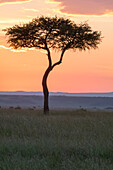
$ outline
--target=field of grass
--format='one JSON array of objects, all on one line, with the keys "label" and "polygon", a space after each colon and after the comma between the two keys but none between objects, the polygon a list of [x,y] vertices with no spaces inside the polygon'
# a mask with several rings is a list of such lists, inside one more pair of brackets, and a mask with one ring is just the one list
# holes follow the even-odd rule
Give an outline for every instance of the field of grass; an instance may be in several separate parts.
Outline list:
[{"label": "field of grass", "polygon": [[72,111],[51,111],[49,115],[43,115],[43,111],[31,110],[0,109],[0,170],[113,170],[113,112],[89,112],[84,110]]}]

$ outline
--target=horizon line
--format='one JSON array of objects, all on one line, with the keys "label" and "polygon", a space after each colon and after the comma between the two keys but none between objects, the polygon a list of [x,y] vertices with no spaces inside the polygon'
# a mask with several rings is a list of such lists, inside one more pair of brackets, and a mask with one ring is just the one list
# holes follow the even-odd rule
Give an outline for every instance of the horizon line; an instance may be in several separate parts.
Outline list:
[{"label": "horizon line", "polygon": [[[48,93],[63,93],[76,94],[85,93],[83,94],[88,93],[113,93],[113,91],[105,92],[69,92],[55,91],[51,91]],[[5,92],[10,93],[14,93],[18,92],[17,93],[21,92],[25,93],[23,92],[28,93],[41,93],[39,92],[43,93],[43,91],[27,91],[21,90],[18,90],[14,91],[0,91],[0,93]]]}]

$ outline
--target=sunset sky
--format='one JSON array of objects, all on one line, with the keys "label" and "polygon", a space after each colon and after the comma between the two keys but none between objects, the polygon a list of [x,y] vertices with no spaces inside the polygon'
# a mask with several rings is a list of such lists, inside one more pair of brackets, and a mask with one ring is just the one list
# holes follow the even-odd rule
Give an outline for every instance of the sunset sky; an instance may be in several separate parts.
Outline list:
[{"label": "sunset sky", "polygon": [[[98,49],[83,52],[70,50],[66,52],[63,59],[63,63],[55,68],[50,74],[48,80],[49,91],[59,92],[57,91],[66,92],[109,92],[113,91],[113,0],[49,0],[0,0],[0,80],[0,91],[15,91],[19,90],[28,91],[42,91],[42,84],[41,86],[42,77],[48,65],[47,55],[42,51],[38,51],[34,49],[25,51],[15,51],[9,47],[9,44],[7,44],[7,38],[2,30],[8,27],[14,26],[16,24],[21,24],[26,23],[30,21],[38,16],[56,16],[62,17],[69,18],[74,21],[78,24],[86,21],[91,26],[93,30],[101,31],[104,38],[103,39]],[[52,55],[53,61],[57,61],[59,59],[60,51],[59,53],[52,51]]]}]

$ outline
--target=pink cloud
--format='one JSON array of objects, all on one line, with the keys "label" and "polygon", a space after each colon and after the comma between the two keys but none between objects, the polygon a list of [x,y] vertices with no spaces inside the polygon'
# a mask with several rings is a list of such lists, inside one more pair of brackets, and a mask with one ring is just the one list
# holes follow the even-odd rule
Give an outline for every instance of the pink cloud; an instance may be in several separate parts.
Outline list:
[{"label": "pink cloud", "polygon": [[71,14],[76,14],[91,15],[102,15],[108,13],[113,13],[113,0],[48,0],[51,2],[61,2],[60,5],[60,7],[64,7],[60,9],[61,12]]},{"label": "pink cloud", "polygon": [[32,1],[30,0],[0,0],[0,5],[8,4],[13,3],[22,3]]}]

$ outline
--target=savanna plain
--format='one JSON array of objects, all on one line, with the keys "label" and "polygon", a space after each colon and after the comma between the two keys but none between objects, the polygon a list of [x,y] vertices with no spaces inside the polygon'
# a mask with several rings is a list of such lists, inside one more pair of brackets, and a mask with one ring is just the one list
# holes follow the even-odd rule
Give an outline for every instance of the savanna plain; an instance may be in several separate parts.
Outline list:
[{"label": "savanna plain", "polygon": [[43,111],[41,110],[20,109],[10,108],[9,109],[1,108],[0,111],[0,170],[113,170],[113,112],[92,111],[88,111],[84,109],[76,110],[65,111],[55,110],[50,111],[49,115],[43,115]]}]

